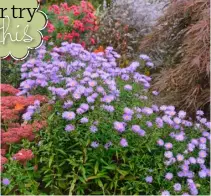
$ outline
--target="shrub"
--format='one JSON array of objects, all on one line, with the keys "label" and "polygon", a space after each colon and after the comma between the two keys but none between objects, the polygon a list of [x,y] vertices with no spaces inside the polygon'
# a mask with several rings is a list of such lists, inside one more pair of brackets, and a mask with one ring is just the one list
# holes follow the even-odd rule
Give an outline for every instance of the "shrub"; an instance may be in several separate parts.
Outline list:
[{"label": "shrub", "polygon": [[[82,195],[87,194],[119,194],[124,195],[128,194],[147,195],[165,194],[169,192],[176,195],[188,192],[193,195],[200,194],[209,194],[209,145],[210,133],[206,130],[210,129],[210,123],[203,116],[203,111],[197,111],[197,122],[193,123],[186,115],[185,111],[176,112],[174,106],[164,106],[159,107],[150,103],[150,95],[148,91],[151,78],[138,72],[140,66],[138,62],[134,62],[126,68],[120,69],[115,61],[118,56],[110,46],[102,53],[90,53],[77,44],[63,43],[61,48],[54,48],[54,52],[49,53],[42,48],[38,53],[38,58],[30,60],[22,65],[22,74],[26,78],[21,84],[21,90],[20,94],[40,92],[41,88],[48,96],[52,107],[47,116],[48,125],[45,130],[38,131],[39,145],[31,142],[29,147],[31,148],[37,161],[40,187],[40,193],[61,195],[74,194]],[[141,55],[141,59],[150,60],[147,56]],[[44,61],[47,54],[49,56],[48,62]],[[153,92],[154,96],[158,93]]]},{"label": "shrub", "polygon": [[163,7],[164,7],[165,3],[161,2],[162,3],[148,3],[148,1],[129,1],[122,0],[118,1],[114,1],[112,5],[107,8],[100,14],[99,19],[99,29],[94,36],[97,41],[97,47],[101,46],[106,47],[110,45],[113,46],[116,51],[121,55],[121,59],[119,59],[121,66],[124,67],[131,61],[139,55],[139,50],[140,42],[144,35],[149,32],[151,28],[154,24],[157,18],[161,15]]},{"label": "shrub", "polygon": [[146,37],[141,46],[142,50],[149,53],[152,58],[157,61],[155,63],[159,69],[159,65],[164,68],[155,79],[154,88],[161,92],[161,101],[168,104],[169,103],[173,104],[179,108],[184,108],[192,114],[199,108],[208,108],[210,100],[209,67],[209,56],[210,52],[209,45],[210,40],[209,35],[209,8],[210,4],[208,0],[199,0],[195,1],[172,1],[164,16],[160,20],[156,28],[150,35]]}]

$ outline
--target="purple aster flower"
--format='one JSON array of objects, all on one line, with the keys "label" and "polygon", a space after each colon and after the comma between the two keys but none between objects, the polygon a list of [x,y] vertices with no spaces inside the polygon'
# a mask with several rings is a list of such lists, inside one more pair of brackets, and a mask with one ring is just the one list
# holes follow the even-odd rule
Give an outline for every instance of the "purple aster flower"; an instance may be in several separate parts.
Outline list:
[{"label": "purple aster flower", "polygon": [[111,146],[112,146],[112,142],[110,141],[104,145],[104,148],[107,149]]},{"label": "purple aster flower", "polygon": [[137,113],[136,118],[141,119],[142,117],[142,115],[141,114],[138,114]]},{"label": "purple aster flower", "polygon": [[202,158],[206,158],[207,154],[206,151],[202,150],[200,150],[199,153],[199,157]]},{"label": "purple aster flower", "polygon": [[206,170],[200,170],[198,173],[199,177],[202,178],[206,178],[207,174]]},{"label": "purple aster flower", "polygon": [[63,118],[67,120],[71,120],[75,119],[75,115],[76,116],[74,112],[70,112],[66,111],[64,113],[63,111],[62,118]]},{"label": "purple aster flower", "polygon": [[156,118],[156,123],[157,127],[162,128],[163,126],[163,120],[159,117]]},{"label": "purple aster flower", "polygon": [[2,185],[8,186],[10,184],[10,180],[7,178],[3,178],[2,183],[4,184]]},{"label": "purple aster flower", "polygon": [[65,131],[69,132],[75,130],[75,126],[70,124],[68,125],[66,125],[65,130]]},{"label": "purple aster flower", "polygon": [[125,85],[124,88],[125,90],[130,91],[132,90],[132,86],[130,85]]},{"label": "purple aster flower", "polygon": [[147,176],[145,179],[146,182],[148,183],[152,183],[153,179],[153,177],[151,176]]},{"label": "purple aster flower", "polygon": [[141,54],[139,57],[141,58],[139,59],[142,59],[146,61],[149,61],[150,59],[150,57],[145,54]]},{"label": "purple aster flower", "polygon": [[173,144],[169,142],[164,145],[166,147],[164,148],[168,150],[173,148]]},{"label": "purple aster flower", "polygon": [[34,102],[34,106],[37,107],[41,106],[40,105],[40,101],[39,100],[35,100]]},{"label": "purple aster flower", "polygon": [[125,122],[126,121],[127,122],[132,120],[132,116],[128,114],[123,114],[123,118]]},{"label": "purple aster flower", "polygon": [[90,103],[94,103],[95,101],[95,99],[91,96],[90,96],[86,98],[87,102]]},{"label": "purple aster flower", "polygon": [[207,139],[204,137],[200,137],[199,140],[200,143],[202,144],[206,144]]},{"label": "purple aster flower", "polygon": [[176,160],[180,162],[184,160],[184,156],[181,154],[177,154],[176,158],[178,159]]},{"label": "purple aster flower", "polygon": [[68,102],[64,102],[63,108],[68,109],[71,107],[72,107],[73,103],[72,101],[66,101]]},{"label": "purple aster flower", "polygon": [[157,143],[159,146],[163,146],[164,145],[164,141],[161,139],[159,139],[158,138]]},{"label": "purple aster flower", "polygon": [[156,96],[160,93],[156,91],[152,91],[152,94]]},{"label": "purple aster flower", "polygon": [[93,141],[91,144],[91,147],[96,148],[100,145],[99,144],[97,141]]},{"label": "purple aster flower", "polygon": [[173,174],[171,173],[166,173],[165,178],[165,179],[170,180],[172,180],[173,176]]},{"label": "purple aster flower", "polygon": [[205,162],[205,160],[199,157],[197,159],[197,163],[200,164],[204,164]]},{"label": "purple aster flower", "polygon": [[180,112],[179,110],[178,116],[180,119],[184,119],[186,115],[186,112],[181,110]]},{"label": "purple aster flower", "polygon": [[106,111],[112,113],[110,112],[114,112],[115,109],[114,108],[112,105],[102,105],[102,106]]},{"label": "purple aster flower", "polygon": [[83,124],[88,123],[88,121],[89,121],[87,117],[82,117],[84,118],[81,118],[80,122]]},{"label": "purple aster flower", "polygon": [[98,131],[98,128],[95,126],[93,124],[90,128],[90,130],[93,134],[94,133]]},{"label": "purple aster flower", "polygon": [[138,133],[141,129],[139,125],[133,125],[132,128],[133,131],[137,133],[137,131]]},{"label": "purple aster flower", "polygon": [[124,113],[129,115],[133,115],[134,113],[135,112],[131,109],[127,107],[125,108],[124,109]]},{"label": "purple aster flower", "polygon": [[202,116],[204,115],[204,112],[202,110],[198,110],[196,113],[197,115]]},{"label": "purple aster flower", "polygon": [[124,132],[125,130],[125,126],[126,124],[125,123],[116,121],[115,123],[114,121],[114,129],[115,129],[119,132]]},{"label": "purple aster flower", "polygon": [[80,105],[80,109],[81,108],[86,111],[88,111],[89,107],[89,105],[85,103],[83,103]]},{"label": "purple aster flower", "polygon": [[128,145],[128,143],[126,139],[124,138],[123,137],[120,141],[120,145],[123,147],[127,147]]},{"label": "purple aster flower", "polygon": [[173,186],[175,191],[177,192],[181,191],[182,188],[180,183],[176,183],[177,184],[173,184],[175,185]]},{"label": "purple aster flower", "polygon": [[168,158],[172,158],[173,157],[173,153],[170,151],[166,151],[164,154],[165,157]]},{"label": "purple aster flower", "polygon": [[176,117],[172,120],[178,125],[179,124],[181,124],[182,120],[180,118]]},{"label": "purple aster flower", "polygon": [[22,115],[23,120],[27,121],[31,120],[33,114],[34,113],[30,111],[25,113]]},{"label": "purple aster flower", "polygon": [[199,144],[199,149],[202,150],[206,150],[207,146],[206,148],[206,144]]},{"label": "purple aster flower", "polygon": [[160,195],[165,196],[170,196],[170,192],[166,190],[160,193],[162,194]]},{"label": "purple aster flower", "polygon": [[199,143],[197,139],[191,139],[191,143],[197,146]]},{"label": "purple aster flower", "polygon": [[76,113],[80,115],[81,114],[85,113],[85,111],[81,108],[77,108]]},{"label": "purple aster flower", "polygon": [[192,152],[195,148],[195,147],[196,146],[191,143],[189,143],[188,146],[188,151]]},{"label": "purple aster flower", "polygon": [[152,105],[152,110],[156,112],[160,111],[159,110],[158,106],[156,105]]},{"label": "purple aster flower", "polygon": [[142,113],[147,114],[145,115],[150,115],[154,112],[153,111],[151,108],[145,107],[142,109]]},{"label": "purple aster flower", "polygon": [[182,196],[190,196],[189,193],[183,193]]},{"label": "purple aster flower", "polygon": [[147,120],[146,124],[148,127],[152,127],[153,126],[152,122],[148,121]]},{"label": "purple aster flower", "polygon": [[146,62],[146,66],[149,67],[153,68],[154,66],[155,65],[151,62]]},{"label": "purple aster flower", "polygon": [[189,160],[190,163],[192,164],[196,164],[196,159],[194,157],[190,157]]}]

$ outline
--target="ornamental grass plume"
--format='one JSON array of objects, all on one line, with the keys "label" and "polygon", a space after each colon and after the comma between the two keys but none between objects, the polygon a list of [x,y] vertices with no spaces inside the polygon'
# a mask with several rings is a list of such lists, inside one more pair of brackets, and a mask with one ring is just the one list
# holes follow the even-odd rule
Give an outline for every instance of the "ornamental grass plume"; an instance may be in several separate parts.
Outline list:
[{"label": "ornamental grass plume", "polygon": [[187,0],[183,1],[177,0],[172,0],[163,17],[160,18],[159,22],[152,33],[145,37],[145,38],[141,44],[141,50],[149,54],[152,58],[158,68],[158,71],[163,68],[155,77],[154,83],[152,87],[160,92],[160,97],[156,98],[161,103],[172,104],[181,109],[187,110],[191,114],[195,114],[195,111],[200,108],[204,109],[209,114],[208,108],[210,101],[210,61],[209,57],[210,53],[210,45],[209,47],[210,39],[209,35],[210,33],[210,19],[209,15],[210,1],[206,0]]}]

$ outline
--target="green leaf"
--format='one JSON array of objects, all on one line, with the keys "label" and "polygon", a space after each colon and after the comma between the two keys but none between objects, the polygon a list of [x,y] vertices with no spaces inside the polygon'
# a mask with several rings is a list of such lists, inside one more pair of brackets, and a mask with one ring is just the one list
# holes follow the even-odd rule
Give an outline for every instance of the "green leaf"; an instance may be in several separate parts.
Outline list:
[{"label": "green leaf", "polygon": [[54,155],[52,155],[49,160],[49,167],[51,167],[54,157]]},{"label": "green leaf", "polygon": [[94,174],[96,175],[98,171],[99,167],[99,162],[97,161],[94,168]]},{"label": "green leaf", "polygon": [[118,169],[117,170],[121,175],[125,176],[130,172],[122,170]]}]

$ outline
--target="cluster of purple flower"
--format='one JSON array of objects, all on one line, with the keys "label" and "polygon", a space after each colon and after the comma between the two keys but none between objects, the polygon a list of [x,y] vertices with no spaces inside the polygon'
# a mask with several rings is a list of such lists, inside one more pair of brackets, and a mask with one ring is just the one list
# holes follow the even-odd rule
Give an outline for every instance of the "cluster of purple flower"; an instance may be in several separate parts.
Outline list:
[{"label": "cluster of purple flower", "polygon": [[22,116],[23,120],[27,121],[31,120],[33,115],[35,112],[39,112],[40,106],[40,102],[41,101],[37,100],[33,103],[35,104],[33,105],[28,106],[26,111]]},{"label": "cluster of purple flower", "polygon": [[[90,110],[95,110],[95,108],[100,108],[110,113],[114,113],[119,109],[113,104],[119,101],[120,97],[120,89],[117,84],[117,80],[122,79],[124,83],[123,90],[127,93],[135,92],[133,84],[137,83],[137,86],[143,86],[143,92],[147,93],[150,86],[151,77],[139,73],[137,69],[139,66],[139,62],[134,62],[129,66],[125,68],[118,68],[116,59],[120,56],[113,51],[113,47],[107,47],[104,53],[91,53],[87,51],[79,44],[67,43],[63,43],[60,48],[56,48],[50,53],[43,47],[38,50],[37,58],[30,60],[23,64],[21,69],[23,82],[20,87],[21,90],[19,94],[25,94],[38,87],[46,87],[52,95],[52,100],[60,99],[64,101],[62,106],[64,110],[62,114],[62,118],[73,123],[66,125],[65,129],[67,132],[74,131],[77,126],[75,126],[76,120],[80,117],[79,123],[85,126],[89,126],[88,130],[93,134],[98,131],[98,122],[92,122],[92,119],[85,116]],[[111,118],[113,129],[119,133],[120,139],[117,144],[123,147],[130,146],[130,141],[127,141],[126,135],[123,138],[122,134],[126,134],[128,130],[130,130],[141,137],[145,136],[148,129],[164,129],[167,127],[173,130],[169,135],[171,139],[177,142],[183,142],[188,140],[186,129],[190,128],[194,128],[201,131],[202,136],[191,140],[187,145],[185,152],[174,154],[174,145],[170,142],[165,142],[164,139],[158,139],[157,144],[165,149],[164,157],[165,157],[164,163],[168,168],[172,165],[179,165],[177,174],[167,172],[164,177],[168,181],[174,180],[174,175],[183,178],[187,178],[187,185],[191,194],[198,194],[197,187],[193,179],[196,174],[201,178],[205,178],[210,176],[210,170],[205,165],[205,160],[208,155],[208,140],[210,140],[210,133],[207,131],[211,125],[203,115],[203,111],[197,111],[197,122],[193,123],[191,119],[187,118],[185,111],[176,112],[175,107],[164,105],[160,106],[154,105],[141,107],[132,107],[134,108],[125,107],[121,115],[123,121]],[[153,67],[150,58],[145,55],[139,55],[143,60],[147,61],[146,66]],[[199,163],[200,169],[197,174],[192,171],[190,165]],[[173,187],[176,192],[181,192],[183,189],[182,185],[176,182]],[[91,148],[98,148],[101,144],[97,141],[91,141]],[[138,122],[140,122],[142,117],[147,120],[141,125],[147,125],[147,129],[143,130]],[[137,93],[135,96],[143,100],[149,99],[146,95]],[[147,176],[145,180],[149,183],[153,183],[153,176]],[[51,56],[50,62],[45,62],[44,58],[47,53]],[[103,145],[107,149],[114,144],[110,141]],[[188,156],[198,151],[198,157]],[[161,195],[170,195],[169,191],[163,191]],[[72,61],[66,61],[66,57],[71,57]],[[153,95],[158,95],[158,91],[153,91]],[[155,120],[152,120],[151,116],[156,116]],[[132,122],[135,118],[136,122]]]},{"label": "cluster of purple flower", "polygon": [[146,62],[146,66],[152,68],[154,67],[154,65],[151,60],[150,57],[145,54],[142,54],[138,57],[140,57],[140,59],[144,60]]},{"label": "cluster of purple flower", "polygon": [[[198,122],[195,123],[195,125],[190,121],[184,120],[187,114],[183,111],[178,111],[178,116],[174,117],[177,112],[169,112],[168,107],[164,107],[160,108],[164,113],[164,122],[172,127],[179,132],[172,132],[168,135],[172,138],[177,142],[187,141],[187,148],[182,152],[174,154],[174,148],[172,143],[168,142],[165,143],[163,139],[159,139],[157,142],[158,145],[163,147],[168,151],[165,151],[164,156],[167,159],[163,162],[167,167],[174,166],[178,168],[176,175],[180,178],[187,178],[187,185],[186,189],[188,188],[191,195],[197,195],[199,192],[196,184],[193,179],[197,177],[202,178],[209,178],[211,173],[210,172],[210,168],[207,167],[206,160],[209,152],[209,148],[210,132],[206,131],[210,128],[210,122],[207,122],[207,120],[199,121],[204,118],[202,118],[203,113],[201,111],[197,111],[197,116]],[[200,130],[201,137],[195,138],[190,138],[189,142],[184,130],[190,126],[195,127]],[[180,192],[182,189],[182,185],[179,183],[175,183],[173,187],[175,192]],[[174,175],[168,172],[165,176],[165,179],[169,181],[173,179]],[[164,191],[161,195],[170,195],[169,191]],[[188,193],[184,193],[183,195],[188,195]],[[194,156],[198,154],[195,158]],[[195,167],[192,167],[193,164]],[[199,167],[195,166],[198,165]]]}]

